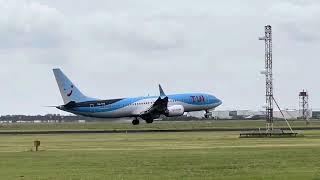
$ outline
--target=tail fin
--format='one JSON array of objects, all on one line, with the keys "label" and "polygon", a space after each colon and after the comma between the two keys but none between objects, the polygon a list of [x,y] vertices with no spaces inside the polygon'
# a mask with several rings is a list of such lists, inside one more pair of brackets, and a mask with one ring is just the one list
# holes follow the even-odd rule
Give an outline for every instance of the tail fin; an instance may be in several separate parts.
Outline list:
[{"label": "tail fin", "polygon": [[166,97],[166,95],[163,90],[160,84],[159,85],[160,97]]},{"label": "tail fin", "polygon": [[53,72],[56,79],[57,83],[59,87],[60,92],[64,102],[64,104],[67,104],[72,101],[77,102],[81,102],[93,100],[97,100],[98,99],[88,97],[83,94],[68,78],[60,69],[53,69]]}]

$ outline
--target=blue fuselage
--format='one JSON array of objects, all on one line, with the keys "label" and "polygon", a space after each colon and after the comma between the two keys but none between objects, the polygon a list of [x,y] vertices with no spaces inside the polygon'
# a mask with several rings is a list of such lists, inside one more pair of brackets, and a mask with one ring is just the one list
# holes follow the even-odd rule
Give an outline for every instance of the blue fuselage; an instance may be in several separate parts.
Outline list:
[{"label": "blue fuselage", "polygon": [[[109,118],[132,117],[137,117],[143,112],[147,110],[152,106],[159,96],[143,96],[145,97],[122,98],[118,99],[100,100],[89,101],[74,103],[71,107],[66,106],[62,106],[58,107],[59,109],[70,112],[76,114],[93,117],[104,118]],[[168,99],[168,107],[176,105],[180,105],[183,106],[185,112],[197,111],[214,109],[222,103],[219,99],[212,95],[203,93],[185,93],[183,94],[177,94],[167,95]]]}]

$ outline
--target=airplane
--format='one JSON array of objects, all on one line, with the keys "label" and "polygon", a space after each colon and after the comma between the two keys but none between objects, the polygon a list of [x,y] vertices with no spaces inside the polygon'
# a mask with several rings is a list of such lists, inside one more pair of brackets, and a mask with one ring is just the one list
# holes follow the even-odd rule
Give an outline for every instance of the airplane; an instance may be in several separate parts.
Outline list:
[{"label": "airplane", "polygon": [[52,69],[59,88],[64,104],[59,106],[53,106],[58,109],[78,115],[99,118],[133,118],[132,124],[137,126],[142,118],[147,123],[153,123],[154,120],[160,118],[161,114],[168,117],[181,116],[186,112],[197,111],[206,111],[205,117],[208,118],[211,110],[222,104],[222,101],[212,95],[204,93],[189,93],[166,95],[160,84],[159,86],[160,96],[146,96],[126,98],[111,99],[103,100],[86,96],[77,88],[61,70],[57,68],[58,69]]}]

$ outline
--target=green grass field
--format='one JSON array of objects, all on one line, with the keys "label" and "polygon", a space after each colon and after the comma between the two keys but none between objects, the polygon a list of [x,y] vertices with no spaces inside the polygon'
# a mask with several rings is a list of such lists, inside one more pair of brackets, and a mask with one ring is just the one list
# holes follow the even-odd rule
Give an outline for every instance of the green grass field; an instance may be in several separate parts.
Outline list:
[{"label": "green grass field", "polygon": [[[20,131],[49,130],[118,130],[141,129],[184,129],[207,128],[264,128],[265,126],[265,121],[263,120],[214,120],[216,121],[210,120],[199,120],[195,121],[176,121],[172,122],[164,121],[157,121],[152,124],[148,124],[142,123],[136,126],[133,126],[130,121],[118,123],[114,122],[102,122],[80,123],[26,123],[18,124],[20,123],[12,124],[0,124],[0,131]],[[292,127],[320,127],[320,120],[312,120],[308,126],[305,121],[290,121]],[[275,128],[287,127],[286,122],[284,121],[274,121]]]},{"label": "green grass field", "polygon": [[[0,135],[0,179],[75,179],[178,179],[291,179],[320,179],[320,131],[304,131],[304,136],[293,138],[263,138],[259,139],[251,138],[239,138],[239,133],[235,132],[171,133],[147,133],[125,134],[80,134],[58,135]],[[34,140],[41,140],[40,152],[31,151]]]}]

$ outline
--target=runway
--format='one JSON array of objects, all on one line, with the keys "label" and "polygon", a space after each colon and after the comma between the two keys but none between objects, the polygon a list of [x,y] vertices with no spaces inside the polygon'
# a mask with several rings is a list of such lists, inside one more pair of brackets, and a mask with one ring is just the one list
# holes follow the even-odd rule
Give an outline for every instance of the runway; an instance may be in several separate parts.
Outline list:
[{"label": "runway", "polygon": [[[20,135],[45,134],[100,134],[121,133],[162,133],[183,132],[218,132],[237,131],[242,132],[259,130],[256,128],[205,128],[201,129],[166,129],[152,130],[148,129],[144,130],[62,130],[42,131],[0,131],[0,135]],[[293,128],[293,130],[320,130],[320,127],[300,127],[298,128]],[[287,128],[282,128],[282,130],[290,131],[289,130],[291,129]],[[260,129],[262,131],[266,129]]]}]

